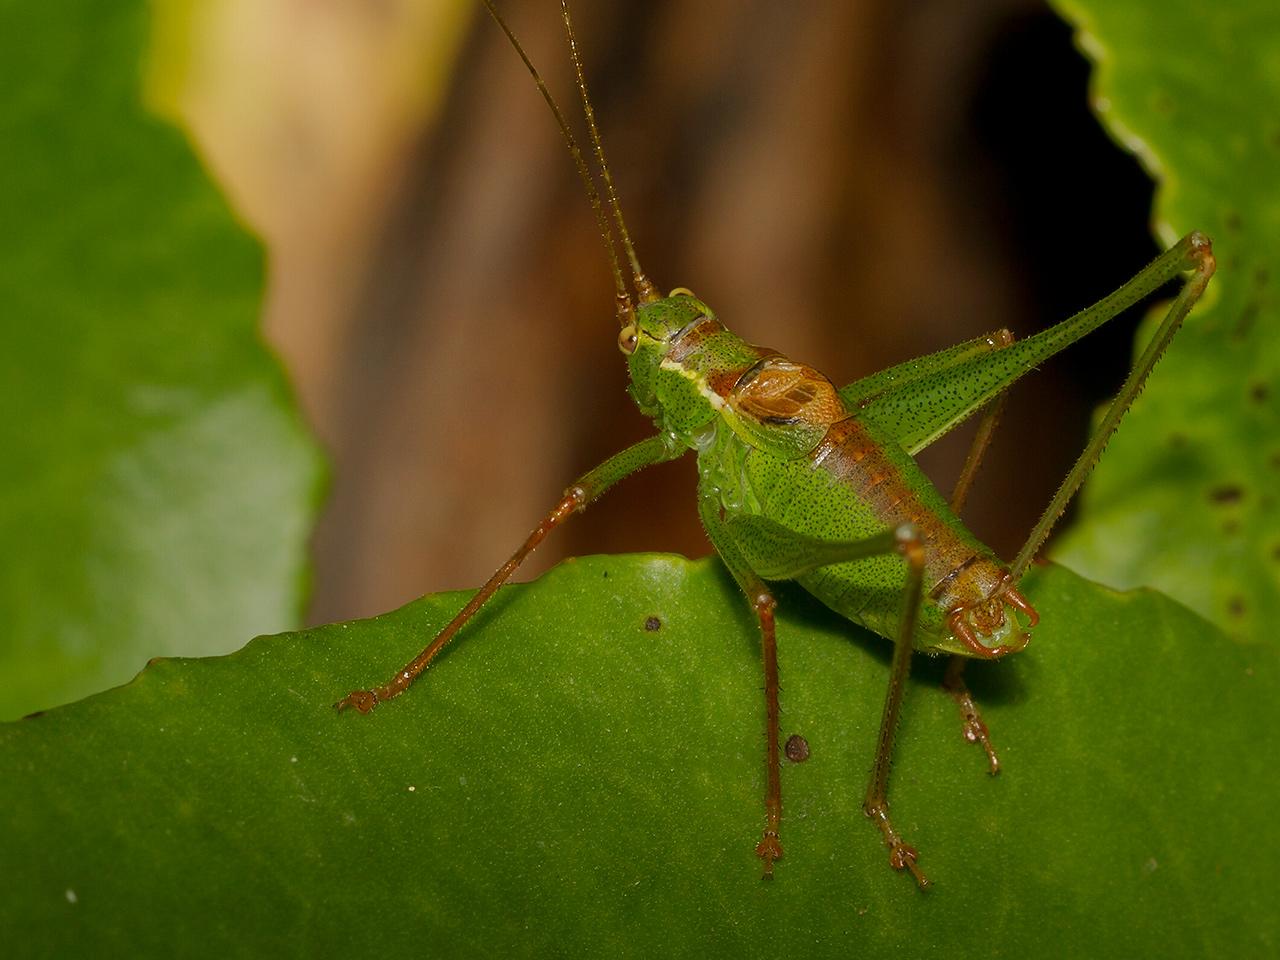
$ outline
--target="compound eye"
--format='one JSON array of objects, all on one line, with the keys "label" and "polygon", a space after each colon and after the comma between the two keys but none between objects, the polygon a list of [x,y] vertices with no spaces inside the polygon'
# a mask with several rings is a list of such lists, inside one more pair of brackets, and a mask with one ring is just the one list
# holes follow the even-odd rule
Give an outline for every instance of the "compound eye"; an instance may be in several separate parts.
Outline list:
[{"label": "compound eye", "polygon": [[620,331],[618,337],[618,346],[622,353],[629,356],[635,352],[638,340],[636,324],[630,323],[623,327]]}]

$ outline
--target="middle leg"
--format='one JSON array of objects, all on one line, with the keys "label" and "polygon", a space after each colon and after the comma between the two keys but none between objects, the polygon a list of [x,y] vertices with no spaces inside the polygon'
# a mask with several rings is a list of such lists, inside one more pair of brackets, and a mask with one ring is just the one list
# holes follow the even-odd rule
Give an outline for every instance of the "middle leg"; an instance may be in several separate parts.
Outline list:
[{"label": "middle leg", "polygon": [[903,593],[903,606],[878,737],[874,766],[864,803],[864,813],[876,823],[890,852],[890,866],[896,870],[909,870],[920,889],[927,889],[931,883],[917,866],[918,852],[903,840],[890,819],[887,791],[893,748],[913,652],[913,639],[922,596],[925,555],[923,544],[917,532],[909,525],[895,531],[899,550],[907,560],[908,574]]}]

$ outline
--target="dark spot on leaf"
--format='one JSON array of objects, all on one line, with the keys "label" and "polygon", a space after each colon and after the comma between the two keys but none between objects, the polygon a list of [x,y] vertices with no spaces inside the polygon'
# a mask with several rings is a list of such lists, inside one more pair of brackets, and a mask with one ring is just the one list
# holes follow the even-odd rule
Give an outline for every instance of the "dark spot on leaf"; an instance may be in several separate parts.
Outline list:
[{"label": "dark spot on leaf", "polygon": [[1223,220],[1225,228],[1230,232],[1234,233],[1239,232],[1241,225],[1241,219],[1238,211],[1228,211],[1225,215]]},{"label": "dark spot on leaf", "polygon": [[44,715],[46,711],[44,710],[37,710],[22,717],[23,720],[29,720],[38,718]]},{"label": "dark spot on leaf", "polygon": [[1253,326],[1260,312],[1260,305],[1256,298],[1250,300],[1242,311],[1238,320],[1231,332],[1232,338],[1241,339],[1245,337]]},{"label": "dark spot on leaf", "polygon": [[1250,389],[1249,395],[1251,400],[1256,403],[1262,404],[1267,400],[1270,394],[1270,390],[1268,385],[1264,383],[1255,383]]},{"label": "dark spot on leaf", "polygon": [[1227,607],[1229,615],[1235,618],[1240,618],[1244,616],[1246,608],[1245,598],[1240,595],[1233,595],[1228,601]]},{"label": "dark spot on leaf", "polygon": [[1238,533],[1240,526],[1239,521],[1233,518],[1224,522],[1222,526],[1222,531],[1224,535],[1230,536]]},{"label": "dark spot on leaf", "polygon": [[1270,465],[1275,468],[1280,469],[1280,451],[1272,454],[1269,460]]},{"label": "dark spot on leaf", "polygon": [[793,734],[785,741],[784,752],[789,761],[796,763],[802,763],[810,757],[810,748],[806,739],[798,734]]},{"label": "dark spot on leaf", "polygon": [[608,578],[609,574],[607,570],[603,572],[603,578]]},{"label": "dark spot on leaf", "polygon": [[661,629],[662,623],[660,618],[655,615],[649,615],[644,622],[644,629],[649,632],[655,632]]},{"label": "dark spot on leaf", "polygon": [[1280,543],[1277,543],[1273,548],[1271,553],[1272,557],[1275,561],[1280,562]]},{"label": "dark spot on leaf", "polygon": [[1179,432],[1175,432],[1169,435],[1169,441],[1171,445],[1176,448],[1184,447],[1188,442],[1188,437],[1184,434]]},{"label": "dark spot on leaf", "polygon": [[1212,502],[1223,505],[1236,503],[1243,499],[1245,492],[1241,486],[1234,484],[1223,484],[1210,490],[1208,496]]}]

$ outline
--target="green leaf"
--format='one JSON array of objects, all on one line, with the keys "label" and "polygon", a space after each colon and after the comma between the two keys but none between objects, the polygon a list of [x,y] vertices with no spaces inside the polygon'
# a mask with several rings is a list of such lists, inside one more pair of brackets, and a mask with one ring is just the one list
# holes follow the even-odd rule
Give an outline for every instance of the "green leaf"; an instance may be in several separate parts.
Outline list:
[{"label": "green leaf", "polygon": [[248,634],[295,625],[304,585],[305,547],[317,493],[318,457],[302,429],[278,367],[256,332],[263,273],[261,248],[236,223],[178,131],[144,112],[139,93],[148,31],[148,3],[3,3],[0,8],[0,301],[5,333],[0,359],[0,546],[0,606],[6,621],[0,640],[0,717],[13,717],[125,681],[153,654],[227,652]]},{"label": "green leaf", "polygon": [[1280,7],[1271,0],[1216,4],[1138,0],[1056,0],[1055,5],[1077,26],[1081,48],[1096,62],[1094,104],[1114,137],[1139,157],[1159,185],[1156,209],[1157,231],[1166,243],[1195,227],[1213,236],[1219,267],[1206,302],[1196,309],[1154,374],[1083,493],[1079,525],[1062,537],[1055,558],[1090,576],[1121,587],[1147,583],[1162,589],[1242,638],[1271,639],[1280,610],[1280,306],[1275,285],[1280,275],[1280,21]]},{"label": "green leaf", "polygon": [[435,596],[372,620],[259,639],[228,658],[156,662],[129,685],[0,729],[0,782],[7,784],[5,844],[0,844],[0,938],[19,956],[276,955],[878,957],[1269,956],[1280,939],[1270,882],[1280,858],[1274,810],[1280,673],[1272,647],[1240,647],[1194,614],[1151,591],[1118,596],[1056,567],[1033,572],[1028,588],[1044,619],[1029,650],[1000,663],[974,664],[969,677],[1006,766],[999,778],[987,777],[982,752],[961,738],[958,710],[938,686],[942,663],[919,659],[908,697],[891,791],[894,816],[936,884],[926,895],[890,869],[877,832],[860,811],[886,679],[889,644],[847,625],[796,589],[780,594],[784,735],[803,734],[813,755],[783,769],[785,858],[768,884],[753,853],[762,823],[763,719],[757,628],[746,604],[717,562],[644,555],[570,560],[533,585],[507,588],[410,693],[365,717],[329,707],[351,687],[382,681],[458,609],[460,594]]}]

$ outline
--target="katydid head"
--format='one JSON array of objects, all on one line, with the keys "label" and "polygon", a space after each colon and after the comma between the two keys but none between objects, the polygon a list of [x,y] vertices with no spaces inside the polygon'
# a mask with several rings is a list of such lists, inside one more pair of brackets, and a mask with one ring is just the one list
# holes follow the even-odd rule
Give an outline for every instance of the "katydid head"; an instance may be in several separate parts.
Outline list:
[{"label": "katydid head", "polygon": [[676,288],[668,297],[647,301],[641,301],[632,318],[619,332],[618,347],[626,357],[631,381],[630,393],[642,412],[649,416],[656,415],[659,407],[655,386],[658,370],[673,345],[705,319],[715,319],[711,309],[685,288]]},{"label": "katydid head", "polygon": [[619,334],[619,346],[624,355],[632,356],[645,344],[658,347],[663,354],[672,342],[691,329],[704,319],[716,319],[711,309],[685,288],[677,288],[667,297],[640,303],[633,319]]}]

